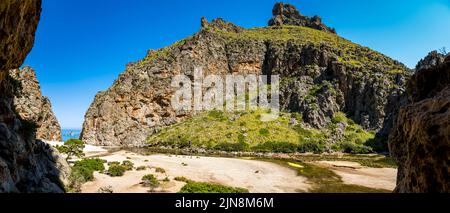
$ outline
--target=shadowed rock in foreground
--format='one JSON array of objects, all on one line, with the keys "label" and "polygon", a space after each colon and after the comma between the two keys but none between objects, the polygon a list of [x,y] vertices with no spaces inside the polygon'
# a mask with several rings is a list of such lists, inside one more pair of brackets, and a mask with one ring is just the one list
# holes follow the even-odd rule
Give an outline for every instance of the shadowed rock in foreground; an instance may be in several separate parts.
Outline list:
[{"label": "shadowed rock in foreground", "polygon": [[39,20],[41,8],[41,0],[29,0],[25,1],[15,0],[2,0],[0,3],[0,70],[0,192],[64,192],[63,182],[67,179],[69,172],[69,168],[66,161],[60,157],[58,152],[45,143],[36,140],[34,123],[22,119],[15,110],[14,105],[14,96],[20,92],[21,83],[9,75],[9,70],[19,68],[22,64],[26,56],[33,46],[34,40],[34,34]]},{"label": "shadowed rock in foreground", "polygon": [[[389,139],[391,153],[397,159],[399,166],[396,192],[450,192],[450,176],[449,172],[450,154],[450,56],[443,60],[429,60],[436,57],[436,52],[433,52],[418,64],[418,68],[423,67],[409,80],[407,88],[407,104],[401,107],[397,120]],[[430,61],[429,66],[425,62]]]}]

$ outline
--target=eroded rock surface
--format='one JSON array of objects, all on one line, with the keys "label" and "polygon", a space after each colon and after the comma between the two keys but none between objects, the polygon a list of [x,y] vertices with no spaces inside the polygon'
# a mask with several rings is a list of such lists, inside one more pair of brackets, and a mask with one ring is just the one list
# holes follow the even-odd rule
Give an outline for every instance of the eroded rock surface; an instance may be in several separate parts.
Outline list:
[{"label": "eroded rock surface", "polygon": [[433,62],[434,66],[423,66],[423,61],[427,61],[435,53],[431,53],[428,57],[420,62],[418,66],[426,68],[418,70],[408,83],[407,90],[407,103],[400,108],[398,118],[390,136],[389,141],[390,149],[393,156],[397,159],[399,166],[396,192],[450,192],[450,174],[449,170],[450,154],[450,57],[438,63]]},{"label": "eroded rock surface", "polygon": [[64,159],[60,158],[58,152],[45,143],[36,140],[33,125],[21,119],[14,109],[14,95],[20,91],[20,87],[17,81],[8,74],[9,70],[19,68],[29,51],[30,51],[34,42],[34,34],[39,20],[41,8],[41,0],[29,0],[25,1],[13,0],[2,0],[0,3],[0,192],[64,192],[63,184],[69,173],[69,168]]},{"label": "eroded rock surface", "polygon": [[335,29],[329,27],[322,23],[322,20],[320,16],[309,17],[301,15],[295,6],[289,4],[281,3],[276,3],[274,7],[272,12],[274,17],[269,21],[269,26],[291,25],[308,27],[319,30],[332,33],[336,33]]},{"label": "eroded rock surface", "polygon": [[220,19],[209,22],[203,18],[201,31],[190,37],[163,49],[150,51],[146,57],[138,62],[128,64],[126,69],[108,90],[97,94],[85,117],[81,138],[89,144],[111,146],[138,146],[143,145],[147,137],[164,127],[178,122],[190,116],[190,112],[176,112],[171,106],[171,98],[177,88],[171,87],[172,77],[178,74],[185,74],[192,79],[195,68],[202,67],[204,75],[248,74],[250,73],[272,75],[279,74],[281,78],[281,102],[283,110],[302,113],[304,124],[316,128],[326,128],[335,113],[341,111],[346,112],[350,118],[368,130],[379,131],[385,123],[392,119],[392,114],[397,110],[392,103],[404,91],[404,83],[409,76],[409,70],[402,64],[370,49],[350,42],[326,30],[320,31],[310,27],[300,26],[275,26],[251,29],[245,29]]},{"label": "eroded rock surface", "polygon": [[62,140],[60,124],[52,110],[52,106],[49,99],[42,95],[41,89],[34,70],[29,67],[25,67],[22,69],[16,69],[11,71],[10,74],[12,77],[20,82],[20,89],[14,100],[14,104],[15,110],[23,120],[27,120],[36,124],[36,135],[37,139],[49,141],[60,141]]}]

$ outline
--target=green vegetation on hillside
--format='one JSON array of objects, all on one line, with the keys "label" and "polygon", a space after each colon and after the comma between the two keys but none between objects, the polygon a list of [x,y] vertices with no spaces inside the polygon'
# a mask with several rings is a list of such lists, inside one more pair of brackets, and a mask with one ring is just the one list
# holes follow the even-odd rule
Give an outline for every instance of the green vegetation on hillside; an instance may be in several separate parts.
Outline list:
[{"label": "green vegetation on hillside", "polygon": [[293,42],[299,45],[313,45],[319,47],[323,45],[330,47],[335,52],[338,57],[340,62],[357,67],[369,69],[383,67],[386,73],[394,74],[403,72],[407,68],[399,63],[381,54],[366,47],[356,44],[337,35],[306,27],[284,25],[286,26],[270,27],[247,29],[240,33],[228,32],[215,29],[215,31],[231,39],[249,40],[270,41],[280,43]]},{"label": "green vegetation on hillside", "polygon": [[[329,127],[321,130],[303,127],[305,126],[301,124],[292,124],[290,119],[294,118],[301,121],[301,115],[297,113],[280,113],[279,118],[273,121],[261,121],[262,114],[267,112],[260,109],[259,110],[242,112],[233,112],[211,111],[201,113],[185,121],[163,129],[158,133],[149,137],[147,141],[150,146],[157,147],[163,147],[179,149],[192,148],[201,148],[209,150],[215,150],[232,152],[237,151],[269,152],[290,153],[299,152],[303,153],[308,152],[319,153],[336,151],[357,154],[362,154],[371,153],[373,149],[365,144],[374,139],[375,134],[367,131],[346,117],[344,113],[337,113]],[[331,136],[335,135],[339,126],[344,126],[345,128],[339,141],[330,141]]]}]

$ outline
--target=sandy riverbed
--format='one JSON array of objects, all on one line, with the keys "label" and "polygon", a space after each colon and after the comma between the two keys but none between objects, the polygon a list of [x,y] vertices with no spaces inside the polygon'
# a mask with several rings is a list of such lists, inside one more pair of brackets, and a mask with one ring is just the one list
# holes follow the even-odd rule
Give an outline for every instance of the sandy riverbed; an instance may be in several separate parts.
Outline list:
[{"label": "sandy riverbed", "polygon": [[[290,192],[307,191],[310,187],[306,178],[297,175],[297,171],[272,163],[259,161],[228,158],[163,155],[155,155],[145,156],[125,151],[120,151],[100,158],[109,161],[116,161],[131,160],[135,165],[135,167],[146,166],[149,168],[143,171],[127,171],[123,177],[110,177],[104,174],[95,173],[95,180],[82,186],[82,192],[97,192],[100,187],[111,186],[114,192],[147,192],[148,188],[143,187],[139,185],[142,176],[149,174],[156,174],[159,179],[163,179],[167,176],[171,181],[162,185],[157,191],[170,192],[178,192],[184,184],[183,182],[174,181],[173,178],[179,176],[183,176],[193,181],[217,183],[230,186],[246,188],[251,192],[277,193]],[[156,173],[154,167],[159,167],[165,169],[166,174]]]}]

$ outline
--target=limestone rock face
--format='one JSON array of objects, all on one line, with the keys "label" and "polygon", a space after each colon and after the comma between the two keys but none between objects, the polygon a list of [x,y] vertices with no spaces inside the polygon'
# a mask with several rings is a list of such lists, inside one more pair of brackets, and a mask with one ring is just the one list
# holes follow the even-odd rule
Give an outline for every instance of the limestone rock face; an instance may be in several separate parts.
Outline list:
[{"label": "limestone rock face", "polygon": [[34,34],[39,20],[41,8],[41,0],[29,0],[25,1],[13,0],[2,0],[0,3],[0,192],[64,192],[63,184],[69,173],[69,167],[63,158],[60,158],[57,151],[41,141],[37,141],[34,133],[33,126],[28,122],[21,119],[14,109],[14,97],[20,90],[18,81],[11,77],[8,72],[12,69],[20,67],[25,57],[31,49],[34,41]]},{"label": "limestone rock face", "polygon": [[291,25],[308,27],[323,31],[332,33],[336,33],[335,29],[330,28],[323,24],[321,17],[317,16],[311,17],[304,16],[300,14],[296,7],[292,5],[283,3],[276,3],[272,11],[273,15],[269,22],[269,26]]},{"label": "limestone rock face", "polygon": [[[222,76],[228,74],[251,74],[280,75],[281,79],[280,86],[282,111],[300,112],[306,125],[317,128],[324,128],[330,123],[334,113],[341,111],[345,112],[355,121],[367,129],[379,131],[396,110],[389,101],[396,101],[395,96],[402,93],[409,71],[404,65],[370,49],[352,43],[330,32],[317,30],[302,26],[280,26],[255,29],[245,29],[220,19],[209,22],[203,18],[201,31],[188,38],[156,51],[149,51],[148,55],[140,61],[128,64],[125,70],[108,90],[98,93],[85,116],[81,139],[89,144],[109,146],[139,146],[144,144],[147,137],[164,127],[181,121],[193,115],[189,112],[175,111],[171,105],[171,97],[177,89],[171,86],[172,77],[182,73],[193,80],[194,69],[201,67],[205,76],[211,74]],[[349,52],[342,51],[337,45],[346,45]]]},{"label": "limestone rock face", "polygon": [[440,53],[436,51],[432,51],[424,58],[419,61],[416,67],[416,70],[430,69],[443,63],[445,58],[445,55]]},{"label": "limestone rock face", "polygon": [[[23,61],[33,46],[34,42],[34,36],[38,22],[39,22],[41,9],[41,1],[37,0],[29,0],[25,1],[15,0],[2,0],[0,3],[0,51],[0,72],[4,73],[11,69],[15,69],[22,65]],[[4,79],[5,75],[3,75],[0,79]]]},{"label": "limestone rock face", "polygon": [[[449,175],[450,146],[450,56],[439,65],[431,66],[418,70],[408,83],[407,90],[407,103],[401,107],[397,120],[389,139],[389,144],[392,155],[397,159],[399,166],[396,192],[450,192],[450,173]],[[426,61],[426,58],[420,62]]]},{"label": "limestone rock face", "polygon": [[35,71],[29,67],[25,67],[21,70],[17,69],[11,71],[10,74],[13,78],[19,81],[21,88],[14,99],[14,104],[15,110],[23,120],[34,122],[37,126],[36,131],[36,135],[37,139],[49,141],[61,141],[62,139],[60,125],[52,110],[52,107],[50,101],[47,97],[43,96],[40,87],[38,80],[37,80]]}]

